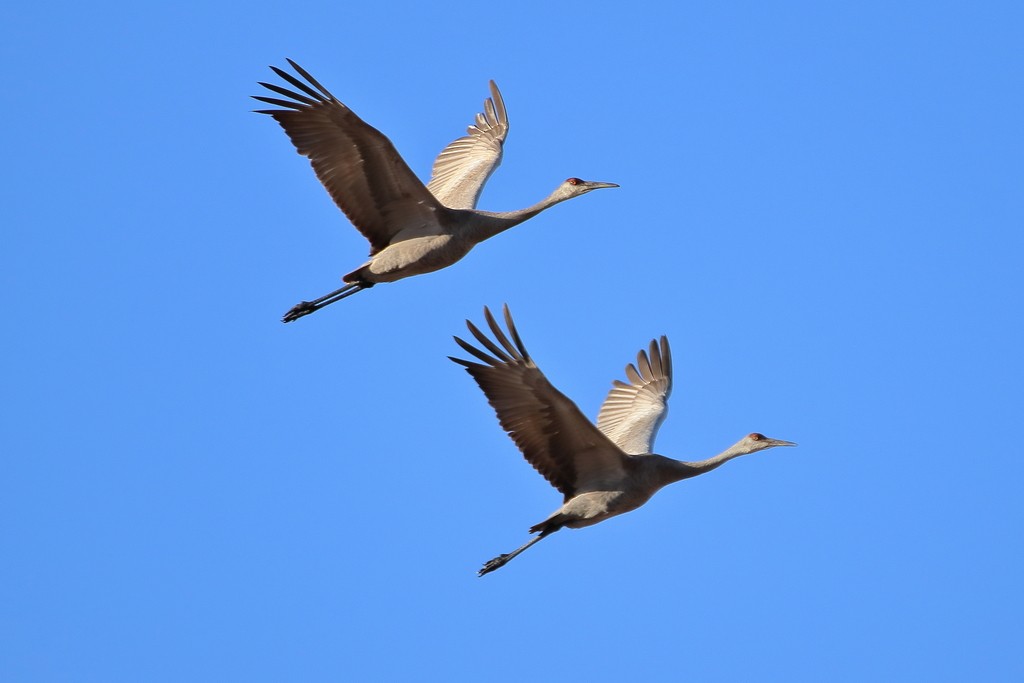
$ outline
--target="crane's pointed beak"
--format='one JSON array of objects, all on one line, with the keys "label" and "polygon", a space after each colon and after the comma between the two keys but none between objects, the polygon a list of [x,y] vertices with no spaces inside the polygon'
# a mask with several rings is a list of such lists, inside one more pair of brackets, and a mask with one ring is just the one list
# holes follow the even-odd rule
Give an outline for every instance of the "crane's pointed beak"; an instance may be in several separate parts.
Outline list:
[{"label": "crane's pointed beak", "polygon": [[617,188],[620,186],[618,184],[605,182],[591,181],[584,181],[585,187],[589,190],[601,189],[606,188]]},{"label": "crane's pointed beak", "polygon": [[771,447],[784,446],[792,446],[794,447],[798,445],[797,443],[788,441],[773,439],[769,439],[768,442]]}]

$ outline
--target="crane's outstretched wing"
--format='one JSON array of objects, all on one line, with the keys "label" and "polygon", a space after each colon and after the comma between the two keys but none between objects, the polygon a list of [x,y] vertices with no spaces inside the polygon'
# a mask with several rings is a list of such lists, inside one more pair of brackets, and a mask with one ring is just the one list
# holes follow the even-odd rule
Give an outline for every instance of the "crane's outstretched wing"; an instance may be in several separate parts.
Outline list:
[{"label": "crane's outstretched wing", "polygon": [[474,209],[484,185],[493,172],[501,163],[503,146],[508,130],[508,121],[503,99],[493,79],[489,84],[492,97],[484,101],[484,112],[476,114],[476,123],[467,128],[469,135],[455,140],[445,147],[434,162],[431,179],[426,188],[442,203],[449,208]]},{"label": "crane's outstretched wing", "polygon": [[484,315],[497,344],[467,320],[467,327],[486,352],[455,336],[456,343],[483,363],[449,357],[455,362],[464,366],[486,395],[500,422],[531,465],[568,499],[590,484],[609,477],[616,481],[624,477],[625,455],[604,434],[593,425],[572,401],[552,386],[530,357],[519,336],[506,304],[503,313],[512,341],[504,333],[488,309],[484,308]]},{"label": "crane's outstretched wing", "polygon": [[661,336],[660,347],[653,339],[650,343],[649,352],[639,351],[636,365],[628,364],[625,369],[629,384],[616,379],[600,410],[597,422],[597,427],[627,454],[640,455],[651,453],[657,432],[667,415],[667,400],[672,390],[672,368],[670,347],[666,336]]},{"label": "crane's outstretched wing", "polygon": [[[436,213],[445,210],[403,160],[387,137],[365,122],[338,100],[301,67],[289,59],[289,63],[309,84],[276,67],[271,67],[274,72],[302,93],[260,81],[261,86],[291,99],[252,96],[257,100],[284,108],[257,111],[271,116],[282,126],[300,154],[308,157],[317,176],[337,205],[355,226],[371,243],[371,256],[388,246],[400,231],[438,225]],[[429,234],[429,228],[414,235]]]}]

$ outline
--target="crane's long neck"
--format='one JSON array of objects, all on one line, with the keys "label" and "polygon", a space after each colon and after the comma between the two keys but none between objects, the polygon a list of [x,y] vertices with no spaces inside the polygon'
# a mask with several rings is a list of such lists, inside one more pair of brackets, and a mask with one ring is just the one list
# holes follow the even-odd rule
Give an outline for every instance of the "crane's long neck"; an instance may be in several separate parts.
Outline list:
[{"label": "crane's long neck", "polygon": [[554,205],[567,199],[557,188],[552,194],[539,202],[529,207],[514,211],[497,213],[485,212],[479,212],[480,218],[474,237],[479,242],[501,233],[535,216]]},{"label": "crane's long neck", "polygon": [[713,470],[730,460],[749,453],[749,449],[742,447],[739,443],[732,446],[719,454],[705,460],[691,462],[687,462],[669,459],[669,465],[666,472],[667,484],[696,476]]}]

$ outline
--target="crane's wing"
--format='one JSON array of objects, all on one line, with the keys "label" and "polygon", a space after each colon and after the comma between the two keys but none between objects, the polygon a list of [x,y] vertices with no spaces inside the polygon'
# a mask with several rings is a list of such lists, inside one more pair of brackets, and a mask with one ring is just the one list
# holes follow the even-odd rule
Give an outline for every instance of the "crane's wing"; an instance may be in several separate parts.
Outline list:
[{"label": "crane's wing", "polygon": [[670,347],[666,336],[661,336],[660,345],[652,339],[648,353],[642,350],[638,353],[636,365],[630,364],[624,369],[629,383],[616,380],[600,410],[597,421],[597,427],[627,454],[640,455],[651,453],[657,432],[667,415],[667,400],[672,390],[672,368]]},{"label": "crane's wing", "polygon": [[531,465],[568,499],[591,483],[607,478],[618,481],[625,475],[625,454],[594,426],[571,400],[552,386],[530,357],[519,336],[506,304],[504,308],[505,321],[513,341],[509,340],[488,309],[484,309],[485,318],[498,344],[490,339],[467,319],[467,327],[486,352],[457,337],[455,342],[483,363],[478,363],[451,357],[453,361],[464,366],[486,395],[500,422]]},{"label": "crane's wing", "polygon": [[503,99],[493,79],[490,83],[491,96],[484,103],[484,112],[476,114],[476,123],[467,128],[469,135],[460,138],[447,145],[434,162],[428,189],[441,203],[450,208],[465,209],[474,209],[485,183],[501,162],[504,142],[508,131],[508,121]]},{"label": "crane's wing", "polygon": [[387,137],[365,122],[338,100],[301,67],[289,59],[289,63],[309,84],[276,67],[271,67],[274,72],[302,93],[260,81],[262,86],[289,99],[253,96],[257,100],[284,108],[257,111],[271,116],[282,126],[300,154],[308,157],[317,176],[337,205],[355,226],[371,243],[371,256],[388,246],[400,231],[403,238],[438,233],[438,212],[446,211],[406,164]]}]

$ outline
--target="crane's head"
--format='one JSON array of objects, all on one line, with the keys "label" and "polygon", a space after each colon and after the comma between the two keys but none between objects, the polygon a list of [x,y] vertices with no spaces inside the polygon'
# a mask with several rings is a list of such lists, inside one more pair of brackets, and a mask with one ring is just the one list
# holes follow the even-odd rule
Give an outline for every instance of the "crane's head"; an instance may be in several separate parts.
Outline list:
[{"label": "crane's head", "polygon": [[612,183],[593,181],[586,181],[575,177],[571,177],[566,180],[556,189],[555,193],[561,201],[585,194],[593,190],[607,188],[617,188],[619,185]]},{"label": "crane's head", "polygon": [[793,442],[769,438],[759,433],[751,433],[736,444],[736,448],[741,451],[741,454],[748,454],[774,447],[783,446],[798,446]]}]

